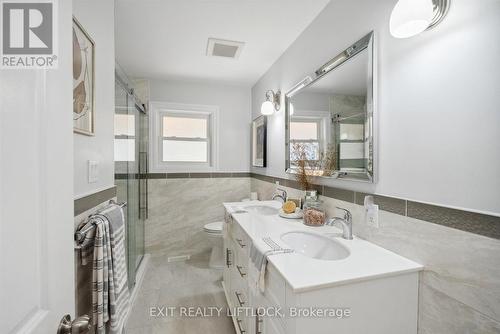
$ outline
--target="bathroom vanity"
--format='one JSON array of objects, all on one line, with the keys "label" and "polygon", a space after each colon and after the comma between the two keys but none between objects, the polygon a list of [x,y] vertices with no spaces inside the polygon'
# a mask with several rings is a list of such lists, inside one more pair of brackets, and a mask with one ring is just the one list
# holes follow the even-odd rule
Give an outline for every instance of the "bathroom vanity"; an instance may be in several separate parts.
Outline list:
[{"label": "bathroom vanity", "polygon": [[[225,263],[223,283],[226,296],[237,332],[241,334],[367,334],[417,334],[418,278],[422,266],[396,254],[356,237],[352,240],[343,239],[340,230],[332,226],[310,227],[303,225],[301,220],[290,220],[277,216],[281,203],[273,201],[225,203],[224,245]],[[283,248],[294,249],[291,253],[269,255],[265,283],[264,293],[252,287],[249,277],[251,244],[257,245],[262,249],[270,249],[263,240],[266,236]]]}]

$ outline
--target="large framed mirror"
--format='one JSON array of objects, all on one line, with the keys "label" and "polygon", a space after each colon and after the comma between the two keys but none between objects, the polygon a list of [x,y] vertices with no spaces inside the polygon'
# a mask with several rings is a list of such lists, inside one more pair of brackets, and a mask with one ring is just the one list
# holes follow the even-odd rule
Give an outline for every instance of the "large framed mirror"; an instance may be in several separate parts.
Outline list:
[{"label": "large framed mirror", "polygon": [[296,173],[305,168],[309,174],[322,177],[371,182],[375,181],[374,126],[374,58],[373,31],[353,44],[300,82],[287,92],[285,97],[286,107],[286,165],[288,173]]}]

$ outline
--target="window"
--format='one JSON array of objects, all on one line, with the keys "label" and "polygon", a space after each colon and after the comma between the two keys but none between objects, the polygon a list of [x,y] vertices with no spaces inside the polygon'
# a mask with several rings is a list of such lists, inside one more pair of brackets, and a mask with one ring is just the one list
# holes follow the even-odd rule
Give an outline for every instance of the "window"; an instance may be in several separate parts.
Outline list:
[{"label": "window", "polygon": [[217,122],[218,108],[211,106],[189,105],[158,102],[151,102],[151,110],[152,114],[150,118],[153,140],[151,140],[151,151],[152,171],[159,172],[179,172],[202,171],[211,171],[215,169],[217,164],[216,144],[217,140]]},{"label": "window", "polygon": [[339,133],[340,131],[340,140],[343,141],[363,141],[364,139],[364,124],[345,124],[341,123]]},{"label": "window", "polygon": [[290,144],[292,148],[291,153],[291,161],[293,162],[301,159],[300,155],[304,154],[307,160],[319,160],[321,149],[320,145],[321,131],[321,121],[320,119],[294,118],[290,123]]},{"label": "window", "polygon": [[209,115],[200,115],[192,113],[188,113],[181,115],[173,113],[171,114],[167,112],[162,117],[162,161],[167,162],[197,162],[208,163],[210,155],[209,152]]},{"label": "window", "polygon": [[115,161],[121,162],[125,161],[135,161],[135,116],[126,114],[114,114],[114,132],[115,136],[114,143],[114,153]]}]

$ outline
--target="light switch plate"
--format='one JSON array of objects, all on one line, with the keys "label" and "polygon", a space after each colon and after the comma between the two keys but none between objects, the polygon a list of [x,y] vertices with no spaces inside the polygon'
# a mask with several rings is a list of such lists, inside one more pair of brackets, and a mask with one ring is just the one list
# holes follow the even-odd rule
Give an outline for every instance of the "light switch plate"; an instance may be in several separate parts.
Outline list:
[{"label": "light switch plate", "polygon": [[98,180],[98,162],[96,161],[89,160],[88,163],[88,183],[96,183]]}]

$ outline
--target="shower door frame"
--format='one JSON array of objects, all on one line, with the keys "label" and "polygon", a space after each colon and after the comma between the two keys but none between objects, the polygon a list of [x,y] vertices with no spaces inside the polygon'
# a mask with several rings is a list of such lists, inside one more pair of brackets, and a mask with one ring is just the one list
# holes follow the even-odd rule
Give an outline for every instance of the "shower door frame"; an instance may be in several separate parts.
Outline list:
[{"label": "shower door frame", "polygon": [[[145,107],[139,102],[133,91],[116,72],[115,79],[116,90],[118,87],[126,94],[127,110],[126,115],[134,115],[134,126],[135,130],[134,135],[135,144],[134,155],[134,161],[124,161],[126,168],[126,180],[127,222],[126,226],[127,242],[127,261],[129,288],[135,286],[136,274],[145,254],[145,224],[148,214],[148,157],[149,138],[148,127],[148,114]],[[142,241],[140,246],[138,245],[137,232],[142,226]],[[117,172],[117,168],[122,161],[115,161],[115,175]],[[117,191],[117,196],[121,196],[118,188]],[[134,182],[137,182],[137,190],[135,188]],[[137,200],[134,199],[130,196],[137,196]],[[117,114],[117,108],[115,105],[115,114]],[[147,126],[141,126],[141,123]],[[130,221],[133,217],[134,221]]]}]

